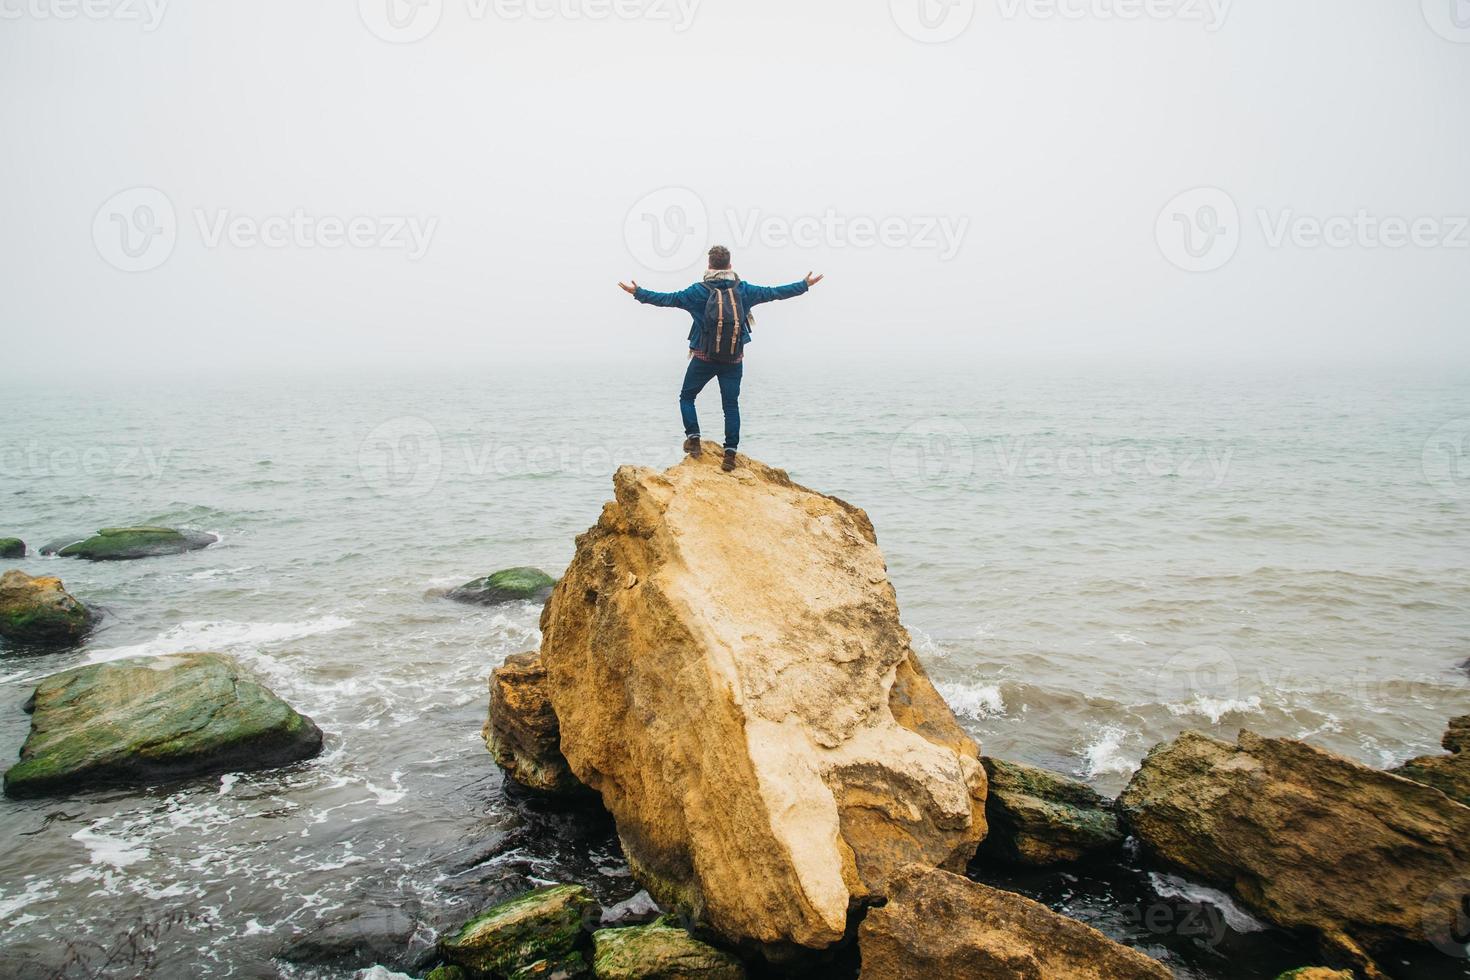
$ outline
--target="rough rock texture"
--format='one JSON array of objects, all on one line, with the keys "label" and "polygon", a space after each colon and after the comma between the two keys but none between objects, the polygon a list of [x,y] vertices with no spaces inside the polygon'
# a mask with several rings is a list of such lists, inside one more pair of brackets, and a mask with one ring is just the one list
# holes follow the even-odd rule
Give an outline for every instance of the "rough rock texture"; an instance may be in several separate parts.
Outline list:
[{"label": "rough rock texture", "polygon": [[1355,980],[1354,975],[1351,970],[1335,970],[1324,967],[1302,967],[1280,974],[1275,980]]},{"label": "rough rock texture", "polygon": [[745,972],[739,961],[730,955],[696,939],[684,929],[661,922],[645,926],[600,930],[594,933],[593,973],[597,980],[743,980]]},{"label": "rough rock texture", "polygon": [[939,870],[910,865],[891,880],[887,905],[871,910],[860,927],[861,980],[915,980],[920,977],[965,980],[1171,980],[1171,971],[1143,954],[1116,943],[1089,926],[1054,912],[1040,903]]},{"label": "rough rock texture", "polygon": [[982,759],[989,781],[986,808],[989,833],[982,845],[982,854],[1015,863],[1038,866],[1077,860],[1089,853],[1110,849],[1123,841],[1113,802],[1080,782],[1043,769],[988,757]]},{"label": "rough rock texture", "polygon": [[550,594],[556,580],[537,568],[519,567],[500,571],[464,584],[448,592],[445,597],[453,600],[468,603],[487,605],[513,601],[544,601]]},{"label": "rough rock texture", "polygon": [[76,557],[94,561],[125,560],[176,554],[208,547],[219,539],[215,535],[196,531],[147,526],[102,529],[95,536],[62,548],[55,553],[62,557]]},{"label": "rough rock texture", "polygon": [[963,869],[984,834],[985,778],[976,747],[938,695],[911,651],[872,526],[861,509],[793,484],[784,473],[747,459],[730,475],[719,471],[720,453],[711,445],[702,459],[689,458],[664,473],[624,466],[614,476],[615,497],[594,527],[578,538],[576,556],[543,613],[543,656],[565,755],[575,775],[598,792],[613,815],[634,875],[662,905],[687,913],[733,942],[757,944],[772,958],[833,944],[843,937],[851,905],[880,897],[888,876],[909,862]]},{"label": "rough rock texture", "polygon": [[482,733],[488,749],[510,778],[526,789],[572,799],[593,795],[572,773],[560,750],[558,721],[548,696],[545,671],[538,653],[525,653],[508,657],[503,665],[493,670],[489,680],[490,695],[488,719]]},{"label": "rough rock texture", "polygon": [[1396,774],[1436,788],[1461,803],[1470,805],[1470,750],[1470,714],[1452,719],[1441,743],[1450,755],[1425,756],[1412,759],[1391,771]]},{"label": "rough rock texture", "polygon": [[1452,915],[1457,897],[1439,886],[1470,871],[1470,809],[1423,785],[1372,768],[1294,740],[1265,738],[1243,730],[1235,745],[1193,731],[1153,748],[1120,798],[1125,820],[1148,848],[1160,858],[1205,880],[1227,886],[1253,911],[1281,926],[1316,931],[1329,951],[1349,958],[1370,976],[1379,975],[1366,950],[1393,940],[1425,942],[1424,917]]},{"label": "rough rock texture", "polygon": [[26,554],[26,545],[21,539],[12,537],[0,537],[0,558],[23,558]]},{"label": "rough rock texture", "polygon": [[60,579],[51,577],[32,577],[16,568],[0,575],[0,636],[11,642],[50,646],[74,644],[80,641],[92,628],[96,617],[86,606],[66,591]]},{"label": "rough rock texture", "polygon": [[12,797],[47,795],[117,784],[140,784],[210,772],[253,769],[282,765],[316,755],[323,741],[317,726],[266,689],[230,658],[216,653],[183,653],[165,656],[132,658],[76,668],[42,679],[27,707],[33,711],[30,733],[20,752],[20,760],[4,774],[4,792]]},{"label": "rough rock texture", "polygon": [[580,885],[557,885],[540,888],[495,906],[467,922],[457,933],[440,941],[440,953],[448,963],[463,968],[472,978],[514,976],[551,976],[568,966],[586,971],[582,953],[589,941],[589,930],[597,924],[600,911],[597,901]]}]

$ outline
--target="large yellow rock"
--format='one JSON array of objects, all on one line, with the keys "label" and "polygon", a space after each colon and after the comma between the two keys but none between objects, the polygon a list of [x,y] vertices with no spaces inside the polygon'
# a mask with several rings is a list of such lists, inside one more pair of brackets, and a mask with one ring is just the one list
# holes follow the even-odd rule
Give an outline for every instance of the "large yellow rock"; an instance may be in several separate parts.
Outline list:
[{"label": "large yellow rock", "polygon": [[850,908],[881,895],[887,878],[907,863],[961,869],[984,834],[985,777],[974,742],[962,731],[913,655],[871,523],[860,508],[793,484],[783,472],[744,458],[732,474],[720,472],[717,451],[665,471],[623,467],[614,476],[615,497],[594,527],[578,538],[576,555],[544,610],[542,655],[566,759],[577,777],[600,794],[613,815],[634,875],[663,904],[680,908],[734,943],[758,944],[771,956],[831,945],[843,938]]}]

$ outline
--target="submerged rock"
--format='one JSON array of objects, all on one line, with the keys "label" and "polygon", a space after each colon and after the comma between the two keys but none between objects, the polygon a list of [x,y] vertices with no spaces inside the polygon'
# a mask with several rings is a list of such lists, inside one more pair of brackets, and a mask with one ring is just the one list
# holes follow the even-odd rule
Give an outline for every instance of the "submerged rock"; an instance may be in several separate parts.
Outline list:
[{"label": "submerged rock", "polygon": [[1425,922],[1458,913],[1458,896],[1443,885],[1470,872],[1470,809],[1429,788],[1294,740],[1264,737],[1242,730],[1235,745],[1193,731],[1153,748],[1119,800],[1127,824],[1154,855],[1207,881],[1228,887],[1248,908],[1279,926],[1316,932],[1332,958],[1348,958],[1371,976],[1380,976],[1369,955],[1372,948],[1397,941],[1426,942]]},{"label": "submerged rock", "polygon": [[684,929],[660,921],[651,925],[614,929],[601,929],[594,933],[593,973],[597,980],[743,980],[745,972],[739,961],[729,954],[696,939]]},{"label": "submerged rock", "polygon": [[211,772],[256,769],[283,765],[313,756],[322,748],[322,734],[315,724],[269,691],[230,658],[216,653],[184,653],[158,657],[132,658],[75,668],[41,680],[27,707],[33,712],[30,733],[20,751],[20,760],[4,775],[4,792],[13,797],[50,795],[117,784],[145,784]]},{"label": "submerged rock", "polygon": [[590,930],[597,925],[600,911],[597,901],[580,885],[557,885],[540,888],[495,906],[467,922],[457,933],[440,941],[440,953],[448,963],[464,969],[471,978],[494,977],[552,977],[556,973],[587,969],[584,954],[590,939]]},{"label": "submerged rock", "polygon": [[417,942],[416,903],[374,901],[352,907],[317,928],[286,943],[278,955],[281,960],[293,963],[330,965],[337,968],[364,968],[379,964],[405,968],[412,967],[430,947],[427,941]]},{"label": "submerged rock", "polygon": [[574,776],[560,750],[558,720],[550,702],[546,686],[546,675],[538,653],[524,653],[508,657],[502,666],[493,670],[489,680],[490,694],[488,719],[482,733],[488,748],[498,765],[518,784],[533,791],[573,799],[594,795]]},{"label": "submerged rock", "polygon": [[147,526],[102,529],[94,536],[66,546],[55,552],[61,557],[75,557],[95,561],[137,559],[147,557],[177,554],[204,548],[218,541],[217,535],[204,532]]},{"label": "submerged rock", "polygon": [[55,556],[65,548],[89,537],[88,533],[82,532],[51,540],[41,546],[39,553],[43,556]]},{"label": "submerged rock", "polygon": [[61,580],[53,577],[33,577],[17,569],[13,569],[0,576],[0,637],[15,643],[51,646],[75,644],[85,637],[95,623],[96,617],[91,610],[65,590]]},{"label": "submerged rock", "polygon": [[542,614],[542,654],[565,757],[577,778],[599,792],[615,821],[633,876],[664,906],[691,916],[732,943],[753,945],[774,959],[841,942],[852,906],[880,898],[889,875],[907,863],[963,869],[985,832],[985,776],[977,749],[928,680],[911,649],[871,524],[861,509],[792,483],[785,474],[750,459],[729,475],[721,471],[718,451],[666,471],[621,467],[598,524],[577,539],[576,555]]},{"label": "submerged rock", "polygon": [[551,592],[556,580],[537,568],[519,567],[499,571],[487,576],[473,580],[447,592],[446,597],[459,602],[486,605],[515,601],[544,601]]},{"label": "submerged rock", "polygon": [[988,757],[982,759],[989,780],[986,812],[989,831],[980,852],[1013,863],[1040,866],[1077,860],[1087,854],[1112,849],[1123,840],[1113,802],[1079,781],[1039,768]]},{"label": "submerged rock", "polygon": [[1443,747],[1451,754],[1415,758],[1390,771],[1397,775],[1437,788],[1456,801],[1470,806],[1470,750],[1470,714],[1452,719],[1442,741]]},{"label": "submerged rock", "polygon": [[5,559],[24,558],[27,552],[26,545],[21,539],[12,537],[0,537],[0,557]]},{"label": "submerged rock", "polygon": [[1049,980],[1171,980],[1170,970],[1143,954],[1114,942],[1090,926],[1054,912],[1040,903],[939,870],[910,865],[892,879],[887,904],[869,911],[860,928],[861,980],[911,980],[930,977],[951,980],[1000,980],[1004,978],[1045,978]]}]

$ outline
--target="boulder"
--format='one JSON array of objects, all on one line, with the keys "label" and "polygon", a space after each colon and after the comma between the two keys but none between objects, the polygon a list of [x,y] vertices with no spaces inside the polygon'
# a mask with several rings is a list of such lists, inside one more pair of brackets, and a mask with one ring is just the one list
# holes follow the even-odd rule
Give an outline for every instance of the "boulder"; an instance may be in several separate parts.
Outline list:
[{"label": "boulder", "polygon": [[551,977],[560,971],[572,975],[587,970],[584,953],[588,946],[590,930],[598,924],[600,909],[592,895],[580,885],[554,885],[537,889],[497,905],[471,919],[453,935],[440,940],[440,953],[448,964],[460,967],[472,978],[507,977]]},{"label": "boulder", "polygon": [[30,699],[31,727],[17,763],[4,774],[4,793],[15,798],[50,795],[117,784],[145,784],[206,773],[266,768],[313,757],[322,747],[322,734],[315,724],[269,691],[230,658],[216,653],[182,653],[164,656],[132,658],[75,668],[43,679]]},{"label": "boulder", "polygon": [[0,559],[24,558],[27,552],[26,545],[21,539],[12,537],[0,537]]},{"label": "boulder", "polygon": [[792,483],[785,473],[746,458],[734,473],[721,472],[718,450],[661,472],[623,466],[598,523],[578,538],[575,558],[542,613],[542,655],[564,755],[577,778],[597,791],[613,815],[632,873],[657,901],[735,944],[751,944],[774,960],[835,944],[845,936],[850,908],[881,898],[887,877],[907,863],[963,869],[985,832],[985,775],[975,745],[940,698],[911,649],[871,524],[861,509]]},{"label": "boulder", "polygon": [[550,594],[556,581],[539,569],[527,567],[519,567],[499,571],[487,576],[473,580],[448,592],[445,597],[460,602],[483,605],[490,605],[514,601],[544,601]]},{"label": "boulder", "polygon": [[72,534],[49,541],[41,546],[39,553],[43,556],[55,556],[64,548],[86,539],[90,535],[86,532]]},{"label": "boulder", "polygon": [[615,929],[601,929],[594,933],[593,973],[597,980],[743,980],[745,972],[739,961],[729,954],[696,939],[687,930],[661,921],[649,925]]},{"label": "boulder", "polygon": [[1470,714],[1452,720],[1442,740],[1442,745],[1450,754],[1415,758],[1392,770],[1396,774],[1436,788],[1458,802],[1470,805],[1470,741]]},{"label": "boulder", "polygon": [[1152,749],[1119,800],[1126,823],[1153,855],[1208,882],[1225,886],[1255,913],[1279,926],[1316,933],[1330,959],[1346,959],[1371,976],[1380,975],[1369,954],[1374,947],[1399,941],[1426,942],[1425,921],[1455,913],[1458,896],[1442,885],[1470,872],[1470,810],[1433,789],[1291,739],[1267,738],[1242,730],[1235,745],[1192,731]]},{"label": "boulder", "polygon": [[91,610],[65,590],[61,580],[53,577],[33,577],[17,569],[13,569],[0,576],[0,636],[13,643],[51,646],[75,644],[85,637],[95,623],[96,617]]},{"label": "boulder", "polygon": [[909,980],[932,977],[950,980],[1042,980],[1170,980],[1172,972],[1148,956],[1112,941],[1097,930],[1017,894],[1002,891],[941,870],[912,865],[895,875],[889,885],[887,904],[869,911],[860,928],[861,980]]},{"label": "boulder", "polygon": [[289,941],[281,948],[278,958],[291,963],[328,965],[341,969],[364,968],[379,964],[410,969],[429,946],[418,941],[417,905],[411,900],[394,902],[379,900],[352,906],[312,930]]},{"label": "boulder", "polygon": [[424,980],[467,980],[467,976],[464,970],[457,966],[451,965],[439,965],[425,974]]},{"label": "boulder", "polygon": [[988,778],[986,813],[989,830],[980,852],[1010,863],[1038,866],[1075,861],[1088,854],[1115,848],[1123,839],[1113,802],[1079,781],[1039,768],[988,757],[982,759]]},{"label": "boulder", "polygon": [[1355,980],[1353,972],[1349,970],[1335,970],[1324,967],[1302,967],[1285,972],[1279,975],[1275,980]]},{"label": "boulder", "polygon": [[536,792],[573,799],[593,795],[572,773],[560,750],[558,720],[550,702],[546,686],[546,674],[538,653],[514,654],[491,673],[488,719],[482,733],[488,749],[507,776],[523,787]]},{"label": "boulder", "polygon": [[120,528],[104,528],[92,537],[63,547],[55,553],[61,557],[76,557],[94,561],[126,560],[183,553],[204,548],[218,541],[217,535],[204,532],[147,526]]}]

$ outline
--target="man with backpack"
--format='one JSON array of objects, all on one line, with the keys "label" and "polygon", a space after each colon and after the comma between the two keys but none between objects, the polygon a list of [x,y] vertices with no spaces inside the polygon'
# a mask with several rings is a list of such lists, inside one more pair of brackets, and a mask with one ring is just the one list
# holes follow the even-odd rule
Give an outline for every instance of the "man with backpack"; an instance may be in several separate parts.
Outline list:
[{"label": "man with backpack", "polygon": [[740,430],[738,401],[743,370],[743,349],[751,338],[751,307],[763,303],[800,296],[824,277],[810,273],[802,280],[780,287],[754,286],[743,281],[732,269],[729,249],[717,245],[709,250],[709,267],[702,280],[679,292],[663,293],[640,288],[636,282],[618,285],[641,303],[665,307],[675,307],[690,313],[693,321],[689,335],[690,358],[680,395],[680,409],[686,435],[684,450],[693,457],[702,455],[695,398],[712,378],[718,379],[725,421],[724,457],[721,468],[727,472],[735,469]]}]

